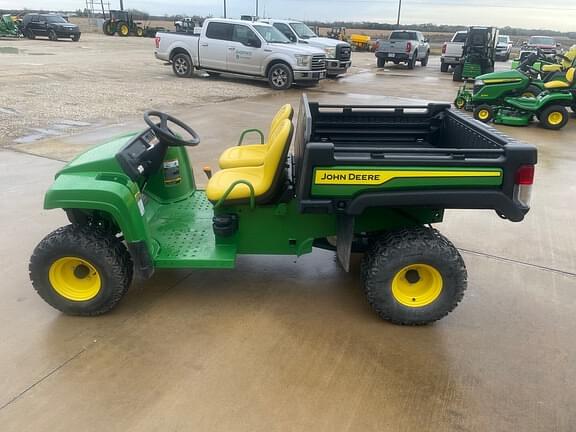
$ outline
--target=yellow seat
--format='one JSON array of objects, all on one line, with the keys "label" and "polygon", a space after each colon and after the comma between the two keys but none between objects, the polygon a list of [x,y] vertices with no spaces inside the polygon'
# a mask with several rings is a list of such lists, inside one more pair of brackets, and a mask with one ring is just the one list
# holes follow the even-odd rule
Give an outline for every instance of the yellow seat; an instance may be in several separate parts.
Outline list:
[{"label": "yellow seat", "polygon": [[576,69],[573,67],[566,72],[566,77],[565,75],[566,82],[557,80],[548,82],[543,85],[547,89],[558,89],[567,88],[571,87],[574,81]]},{"label": "yellow seat", "polygon": [[[206,196],[211,202],[215,203],[222,199],[226,193],[234,184],[241,181],[249,183],[253,188],[256,202],[265,202],[272,198],[275,192],[275,187],[280,179],[292,137],[293,127],[291,120],[285,118],[273,131],[269,140],[268,149],[265,153],[262,165],[249,167],[240,167],[225,169],[215,173],[209,181],[206,190]],[[250,187],[244,183],[237,183],[225,198],[227,202],[231,201],[246,200],[251,197]]]},{"label": "yellow seat", "polygon": [[562,70],[562,65],[556,64],[546,64],[541,67],[541,70],[544,72],[557,72]]},{"label": "yellow seat", "polygon": [[283,105],[273,119],[271,123],[267,141],[261,144],[245,145],[241,145],[241,141],[238,146],[229,148],[223,152],[219,159],[219,166],[223,169],[247,166],[257,166],[262,165],[264,158],[269,146],[270,138],[276,127],[280,125],[283,120],[291,120],[293,116],[294,110],[290,104]]}]

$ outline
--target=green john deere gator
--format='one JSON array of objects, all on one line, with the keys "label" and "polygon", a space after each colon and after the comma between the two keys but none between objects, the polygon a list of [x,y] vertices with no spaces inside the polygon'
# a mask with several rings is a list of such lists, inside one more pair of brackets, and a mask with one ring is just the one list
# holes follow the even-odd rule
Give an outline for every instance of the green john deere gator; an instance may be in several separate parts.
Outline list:
[{"label": "green john deere gator", "polygon": [[[51,233],[40,242],[30,260],[30,275],[35,289],[45,301],[66,314],[97,315],[113,309],[127,291],[135,274],[143,278],[150,277],[155,269],[233,269],[238,254],[303,256],[316,248],[333,249],[344,269],[349,270],[351,253],[363,253],[362,283],[369,303],[382,318],[398,324],[421,325],[443,318],[460,303],[467,285],[467,274],[463,259],[453,244],[430,225],[443,221],[445,209],[493,209],[500,217],[519,223],[528,212],[537,148],[510,140],[487,126],[450,109],[448,105],[392,106],[323,105],[309,102],[304,94],[301,100],[293,142],[292,106],[285,105],[274,118],[267,137],[261,132],[261,144],[231,146],[219,157],[220,170],[210,177],[205,190],[197,188],[186,148],[200,145],[200,138],[192,128],[174,117],[158,112],[146,112],[145,119],[148,128],[138,133],[120,137],[82,154],[59,171],[45,198],[45,209],[63,209],[72,223]],[[186,137],[173,133],[177,126],[186,131]]]}]

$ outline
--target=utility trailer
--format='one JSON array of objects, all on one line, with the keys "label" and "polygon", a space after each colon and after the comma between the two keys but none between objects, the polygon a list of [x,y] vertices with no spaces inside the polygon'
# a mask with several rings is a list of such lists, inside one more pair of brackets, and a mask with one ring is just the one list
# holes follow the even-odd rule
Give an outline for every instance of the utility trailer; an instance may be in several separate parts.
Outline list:
[{"label": "utility trailer", "polygon": [[[446,208],[491,209],[511,221],[520,222],[527,212],[537,156],[536,147],[513,141],[488,126],[450,110],[449,105],[399,106],[326,105],[310,102],[302,96],[293,146],[292,108],[287,104],[274,117],[267,143],[229,148],[220,158],[221,170],[212,175],[205,190],[197,189],[186,147],[199,145],[200,138],[191,127],[164,113],[146,112],[147,129],[91,149],[64,167],[47,193],[44,208],[65,210],[72,224],[50,233],[36,248],[31,259],[30,272],[33,285],[43,299],[66,314],[97,315],[111,310],[125,294],[135,273],[148,278],[156,268],[193,268],[232,269],[239,254],[306,255],[316,247],[334,250],[346,271],[350,267],[350,253],[363,253],[362,284],[368,301],[380,317],[397,324],[418,325],[430,323],[447,315],[461,301],[468,281],[463,259],[453,244],[430,225],[442,221]],[[167,126],[172,123],[184,129],[191,137],[184,139]]]}]

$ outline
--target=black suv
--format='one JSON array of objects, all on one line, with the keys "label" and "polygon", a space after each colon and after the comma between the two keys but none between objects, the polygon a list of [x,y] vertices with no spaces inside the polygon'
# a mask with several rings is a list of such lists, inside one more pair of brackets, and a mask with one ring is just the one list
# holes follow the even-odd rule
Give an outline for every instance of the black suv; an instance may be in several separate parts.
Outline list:
[{"label": "black suv", "polygon": [[79,27],[66,21],[62,16],[53,14],[40,14],[32,13],[25,16],[22,23],[21,28],[23,34],[30,39],[35,39],[36,36],[45,36],[54,41],[58,40],[58,38],[70,38],[74,41],[79,41],[81,34]]}]

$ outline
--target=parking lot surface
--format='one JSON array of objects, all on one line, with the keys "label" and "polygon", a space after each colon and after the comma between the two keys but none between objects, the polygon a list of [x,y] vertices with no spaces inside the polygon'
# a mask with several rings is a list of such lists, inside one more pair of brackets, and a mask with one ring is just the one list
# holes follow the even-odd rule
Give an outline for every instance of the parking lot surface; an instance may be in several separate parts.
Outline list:
[{"label": "parking lot surface", "polygon": [[439,59],[410,71],[401,66],[377,70],[372,53],[355,53],[353,73],[337,80],[324,81],[317,87],[274,93],[263,83],[227,77],[176,79],[169,68],[152,59],[152,40],[87,35],[80,43],[0,40],[0,60],[11,63],[0,84],[10,90],[0,104],[0,231],[1,241],[0,362],[0,431],[193,431],[572,431],[576,422],[576,342],[576,228],[574,221],[576,154],[576,118],[561,132],[546,131],[534,124],[524,128],[498,127],[508,135],[538,145],[539,157],[532,209],[523,224],[510,223],[487,211],[446,211],[445,222],[436,226],[460,248],[469,271],[469,288],[461,305],[450,315],[434,325],[420,328],[399,327],[380,321],[362,297],[357,256],[348,275],[339,268],[332,252],[318,251],[298,259],[256,256],[239,258],[235,271],[158,271],[151,280],[136,284],[113,313],[97,318],[66,317],[48,306],[36,295],[28,279],[27,262],[34,247],[44,235],[67,222],[63,212],[42,210],[43,194],[59,168],[79,152],[121,132],[143,128],[142,111],[151,108],[166,110],[190,124],[203,138],[199,147],[189,150],[199,184],[205,183],[200,167],[214,166],[221,151],[235,143],[242,128],[267,126],[278,106],[290,101],[295,107],[302,90],[314,101],[369,104],[452,100],[458,85],[439,72]]}]

